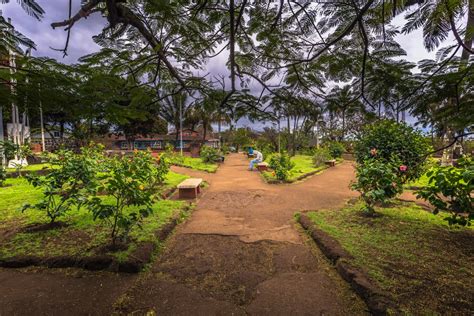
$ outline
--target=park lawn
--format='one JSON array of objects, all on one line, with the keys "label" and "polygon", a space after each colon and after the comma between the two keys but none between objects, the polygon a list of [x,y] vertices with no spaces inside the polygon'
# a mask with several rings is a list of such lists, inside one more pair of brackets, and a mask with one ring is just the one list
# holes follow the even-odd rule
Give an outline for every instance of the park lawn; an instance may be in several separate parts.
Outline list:
[{"label": "park lawn", "polygon": [[207,163],[203,162],[201,158],[194,158],[187,156],[176,156],[171,159],[171,163],[174,165],[180,166],[193,169],[196,170],[212,173],[216,172],[218,168],[218,164],[216,163]]},{"label": "park lawn", "polygon": [[[28,171],[26,172],[45,170],[43,169],[48,169],[52,168],[50,164],[48,163],[41,163],[37,164],[31,164],[22,168],[21,167],[21,172],[23,172]],[[16,168],[6,168],[6,171],[9,173],[14,173],[17,171]]]},{"label": "park lawn", "polygon": [[[49,219],[39,211],[32,209],[28,210],[23,213],[19,210],[26,203],[36,203],[42,196],[41,190],[33,187],[23,178],[7,179],[6,187],[0,188],[0,237],[2,241],[0,245],[0,260],[16,256],[29,255],[41,257],[61,256],[65,255],[72,256],[89,256],[94,254],[105,245],[109,243],[110,228],[105,222],[93,220],[91,213],[84,208],[79,209],[75,208],[58,220],[67,224],[66,226],[54,229],[32,232],[26,232],[24,228],[30,226],[49,223]],[[141,228],[134,226],[130,233],[130,241],[127,248],[122,251],[111,253],[120,260],[125,260],[136,247],[138,243],[149,242],[158,243],[154,235],[156,231],[178,213],[182,214],[188,208],[188,204],[182,201],[158,200],[153,205],[153,214],[144,220]],[[170,172],[165,181],[165,187],[175,186],[188,176]],[[113,199],[109,197],[103,198],[113,203]]]},{"label": "park lawn", "polygon": [[362,205],[348,206],[338,211],[324,211],[309,212],[308,215],[317,226],[338,240],[341,244],[354,258],[352,263],[368,272],[369,276],[391,295],[405,314],[468,314],[474,310],[474,234],[473,228],[450,227],[444,219],[446,214],[435,215],[411,202],[396,202],[390,207],[377,209],[380,217],[370,218],[363,216],[359,210]]},{"label": "park lawn", "polygon": [[[291,158],[291,160],[295,165],[290,171],[290,175],[287,182],[293,182],[297,181],[302,177],[320,173],[325,169],[327,169],[327,166],[322,166],[316,167],[313,162],[313,157],[308,155],[296,155]],[[262,173],[263,177],[268,181],[277,181],[276,177],[274,176],[272,171],[267,171]],[[337,159],[338,163],[342,162],[342,159]]]},{"label": "park lawn", "polygon": [[431,169],[425,173],[420,176],[421,177],[404,185],[405,188],[408,189],[416,189],[425,187],[429,185],[429,183],[430,177],[427,176],[427,172],[431,170]]}]

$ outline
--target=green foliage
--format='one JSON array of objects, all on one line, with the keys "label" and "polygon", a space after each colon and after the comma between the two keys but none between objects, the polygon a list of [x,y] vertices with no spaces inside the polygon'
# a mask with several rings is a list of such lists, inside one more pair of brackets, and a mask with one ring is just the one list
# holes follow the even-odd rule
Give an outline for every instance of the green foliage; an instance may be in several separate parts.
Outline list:
[{"label": "green foliage", "polygon": [[341,158],[345,150],[345,148],[343,144],[339,142],[330,142],[327,146],[327,147],[332,158],[336,159],[337,158]]},{"label": "green foliage", "polygon": [[5,168],[2,168],[4,167],[0,165],[0,187],[2,187],[7,178],[7,173]]},{"label": "green foliage", "polygon": [[165,154],[162,154],[156,158],[156,168],[154,172],[154,177],[157,184],[163,184],[165,180],[168,173],[169,173],[170,165],[169,159],[167,158]]},{"label": "green foliage", "polygon": [[474,217],[474,199],[472,195],[474,188],[474,162],[472,157],[463,157],[458,162],[458,167],[450,166],[433,168],[426,174],[429,178],[428,186],[424,187],[417,191],[417,198],[422,198],[426,200],[435,207],[435,214],[442,210],[451,213],[451,216],[446,218],[449,224],[470,225]]},{"label": "green foliage", "polygon": [[268,160],[268,157],[272,155],[271,154],[275,152],[275,150],[272,145],[268,144],[259,144],[261,145],[257,145],[257,150],[259,150],[262,154],[264,158],[264,160]]},{"label": "green foliage", "polygon": [[274,170],[275,176],[278,180],[287,181],[290,175],[290,170],[294,167],[294,163],[292,162],[290,156],[285,153],[281,154],[274,154],[269,157],[269,167]]},{"label": "green foliage", "polygon": [[236,146],[237,150],[240,148],[250,145],[252,142],[252,140],[250,136],[250,131],[246,128],[239,128],[232,133],[231,138],[231,143]]},{"label": "green foliage", "polygon": [[133,157],[113,157],[107,160],[107,164],[109,171],[102,176],[94,191],[102,193],[112,198],[113,202],[108,201],[97,195],[88,198],[87,205],[88,209],[92,212],[94,220],[103,220],[111,226],[111,234],[110,234],[112,245],[115,246],[118,238],[126,242],[130,230],[136,225],[140,225],[143,219],[147,217],[152,213],[153,191],[153,184],[155,181],[156,170],[152,155],[147,151],[135,151]]},{"label": "green foliage", "polygon": [[398,163],[391,162],[375,159],[368,159],[357,165],[356,172],[357,181],[351,184],[351,188],[360,192],[365,205],[364,211],[370,214],[374,213],[374,207],[376,203],[385,203],[390,199],[401,193],[403,189],[401,178],[398,174]]},{"label": "green foliage", "polygon": [[389,120],[382,120],[374,124],[368,125],[364,130],[356,145],[355,152],[357,161],[360,165],[366,160],[375,158],[388,163],[392,161],[394,156],[403,165],[407,166],[407,170],[403,175],[404,181],[414,180],[421,176],[425,170],[425,159],[430,149],[427,139],[422,136],[422,134],[406,124],[402,124]]},{"label": "green foliage", "polygon": [[14,144],[12,141],[8,140],[4,140],[3,142],[0,142],[0,152],[3,152],[3,156],[4,155],[6,160],[8,161],[13,159],[14,157],[18,152],[18,145]]},{"label": "green foliage", "polygon": [[24,211],[31,208],[39,210],[45,213],[49,218],[52,224],[57,218],[65,214],[73,205],[80,206],[84,203],[83,195],[91,193],[92,185],[96,180],[97,167],[98,167],[96,159],[83,155],[77,155],[70,151],[61,151],[50,157],[50,163],[53,167],[50,173],[44,176],[28,175],[27,181],[35,187],[41,187],[44,195],[42,199],[35,204],[25,204],[21,210]]},{"label": "green foliage", "polygon": [[325,162],[332,159],[331,153],[330,152],[328,148],[327,148],[321,147],[323,148],[316,149],[314,150],[313,157],[313,163],[316,167],[320,167],[325,165]]},{"label": "green foliage", "polygon": [[200,156],[203,162],[206,163],[213,163],[219,161],[220,157],[220,155],[217,149],[214,148],[209,146],[202,146],[200,150]]}]

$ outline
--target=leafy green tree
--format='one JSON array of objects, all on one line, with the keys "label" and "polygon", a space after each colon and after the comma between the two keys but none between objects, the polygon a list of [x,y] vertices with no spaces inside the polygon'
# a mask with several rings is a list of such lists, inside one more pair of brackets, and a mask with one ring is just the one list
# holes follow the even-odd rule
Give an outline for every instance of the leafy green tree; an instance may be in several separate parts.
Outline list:
[{"label": "leafy green tree", "polygon": [[365,127],[364,132],[358,140],[355,147],[356,160],[358,164],[362,164],[368,160],[376,159],[382,162],[390,163],[395,158],[402,165],[406,167],[406,172],[403,173],[404,181],[417,179],[425,170],[424,165],[430,151],[430,147],[427,140],[420,132],[405,124],[397,123],[391,120],[382,120],[374,124]]},{"label": "leafy green tree", "polygon": [[92,213],[94,220],[102,220],[109,224],[111,228],[110,236],[112,248],[116,248],[118,239],[126,243],[130,231],[134,226],[139,225],[142,220],[152,214],[153,191],[153,185],[155,182],[154,175],[156,171],[151,154],[147,151],[135,151],[133,158],[116,156],[108,159],[107,164],[108,172],[103,175],[101,180],[97,183],[96,192],[103,192],[112,199],[112,203],[96,195],[90,196],[87,201],[87,206]]},{"label": "leafy green tree", "polygon": [[429,185],[417,191],[417,198],[422,198],[426,200],[435,207],[435,214],[441,211],[449,212],[452,215],[446,218],[449,224],[470,225],[474,218],[474,199],[472,195],[474,190],[474,160],[470,157],[464,157],[458,161],[458,166],[435,167],[426,174],[430,178]]},{"label": "leafy green tree", "polygon": [[87,155],[79,155],[69,151],[60,151],[59,153],[50,156],[51,171],[46,176],[28,175],[27,181],[35,187],[39,187],[43,189],[43,198],[35,204],[25,204],[22,209],[23,212],[29,209],[36,209],[43,212],[50,219],[50,223],[54,223],[60,217],[69,211],[73,206],[80,207],[84,202],[84,196],[92,193],[98,170],[98,161],[94,158]]}]

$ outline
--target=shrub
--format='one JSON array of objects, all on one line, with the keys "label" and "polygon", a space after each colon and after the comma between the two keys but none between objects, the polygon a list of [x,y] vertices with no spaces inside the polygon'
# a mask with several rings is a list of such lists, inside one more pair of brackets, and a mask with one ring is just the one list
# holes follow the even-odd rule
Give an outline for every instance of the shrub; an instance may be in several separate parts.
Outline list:
[{"label": "shrub", "polygon": [[402,192],[403,188],[401,177],[397,174],[403,171],[398,171],[398,163],[394,163],[393,161],[387,162],[376,159],[368,159],[357,165],[356,172],[357,181],[351,184],[351,188],[360,192],[362,198],[365,203],[365,207],[364,211],[369,214],[374,214],[374,205],[377,203],[386,203],[389,199],[393,198],[398,194]]},{"label": "shrub", "polygon": [[287,154],[283,153],[284,154],[276,154],[270,155],[269,160],[269,167],[274,170],[275,174],[275,177],[279,180],[285,181],[289,178],[290,172],[290,170],[294,167],[294,163],[292,162],[290,158]]},{"label": "shrub", "polygon": [[18,145],[14,144],[13,142],[8,140],[3,140],[5,141],[0,142],[0,152],[3,152],[3,154],[6,160],[8,161],[13,159],[17,153],[19,148]]},{"label": "shrub", "polygon": [[155,178],[156,184],[162,184],[164,181],[169,171],[170,165],[169,161],[166,155],[162,154],[156,158],[156,168],[154,172],[154,176]]},{"label": "shrub", "polygon": [[330,154],[332,158],[341,158],[345,150],[345,148],[343,144],[339,142],[330,142],[327,146]]},{"label": "shrub", "polygon": [[446,218],[449,224],[470,225],[474,217],[474,199],[472,195],[474,188],[474,160],[470,157],[464,157],[458,160],[458,167],[451,166],[441,167],[434,167],[426,174],[429,178],[429,185],[417,191],[417,198],[422,198],[426,200],[435,207],[435,214],[442,210],[451,213],[451,216]]},{"label": "shrub", "polygon": [[96,181],[97,167],[97,160],[88,158],[87,156],[75,154],[70,151],[59,151],[56,155],[52,155],[50,159],[51,165],[56,166],[45,176],[41,176],[31,175],[27,176],[28,182],[34,186],[43,188],[43,198],[37,203],[33,205],[27,204],[23,206],[22,211],[32,208],[45,212],[51,223],[55,222],[57,218],[65,214],[74,205],[80,207],[84,201],[84,195],[90,194],[94,186],[92,184]]},{"label": "shrub", "polygon": [[220,158],[220,156],[217,150],[217,149],[214,148],[209,146],[202,146],[200,152],[200,156],[203,162],[208,163],[212,163],[217,162]]},{"label": "shrub", "polygon": [[395,155],[400,164],[407,166],[407,170],[403,175],[404,181],[414,180],[420,177],[425,171],[425,159],[430,149],[428,142],[422,135],[422,134],[406,124],[402,124],[389,120],[382,120],[365,128],[355,147],[356,160],[360,164],[369,159],[375,158],[382,161],[390,162]]},{"label": "shrub", "polygon": [[4,185],[5,180],[6,182],[7,177],[7,173],[5,169],[6,168],[2,168],[4,167],[0,165],[0,187],[3,187]]},{"label": "shrub", "polygon": [[329,150],[326,148],[318,148],[320,149],[315,149],[313,155],[313,164],[317,167],[323,166],[325,163],[325,161],[332,159],[332,157]]},{"label": "shrub", "polygon": [[103,192],[113,200],[105,199],[95,195],[89,198],[87,204],[88,208],[92,212],[94,220],[98,219],[103,220],[111,226],[111,238],[112,246],[116,247],[116,242],[119,238],[125,242],[132,227],[140,224],[143,218],[147,217],[152,213],[153,189],[153,184],[157,181],[154,177],[155,168],[152,156],[148,151],[135,151],[133,157],[113,157],[109,159],[108,164],[109,172],[103,175],[101,181],[97,183],[97,187],[95,192]]}]

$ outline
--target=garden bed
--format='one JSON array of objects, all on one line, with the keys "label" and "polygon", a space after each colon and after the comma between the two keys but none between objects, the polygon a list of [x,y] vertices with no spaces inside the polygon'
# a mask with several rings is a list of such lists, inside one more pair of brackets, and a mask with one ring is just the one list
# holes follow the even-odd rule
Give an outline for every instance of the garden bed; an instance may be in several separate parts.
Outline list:
[{"label": "garden bed", "polygon": [[201,158],[194,158],[186,156],[180,157],[179,155],[178,157],[174,157],[170,159],[171,163],[172,164],[177,166],[184,167],[196,170],[203,171],[210,173],[214,173],[216,172],[218,168],[218,164],[216,163],[207,163],[203,162]]},{"label": "garden bed", "polygon": [[363,216],[359,210],[361,205],[348,206],[338,211],[322,211],[310,212],[306,214],[314,226],[342,246],[342,250],[347,256],[336,255],[332,258],[342,276],[354,287],[353,280],[358,273],[367,274],[369,282],[373,282],[383,293],[388,293],[390,301],[394,301],[399,311],[403,313],[448,314],[468,314],[474,310],[474,283],[474,229],[450,227],[444,219],[445,214],[434,215],[411,202],[396,202],[390,207],[376,209],[378,216],[370,218]]},{"label": "garden bed", "polygon": [[[296,155],[290,159],[295,165],[290,171],[290,177],[285,181],[277,179],[271,170],[262,172],[261,174],[264,179],[267,183],[273,184],[292,183],[303,180],[309,177],[322,172],[329,167],[325,165],[317,167],[314,165],[312,156],[304,155]],[[337,159],[336,164],[342,163],[343,159]]]},{"label": "garden bed", "polygon": [[[185,214],[189,208],[189,204],[182,201],[161,200],[154,203],[152,215],[144,219],[141,228],[134,226],[129,234],[129,241],[117,251],[111,251],[106,247],[110,242],[110,227],[103,221],[94,221],[90,212],[85,209],[73,209],[60,219],[61,223],[48,228],[48,218],[41,212],[34,210],[28,210],[23,213],[19,210],[24,203],[36,203],[41,197],[41,191],[32,187],[24,178],[7,179],[7,187],[0,188],[0,266],[9,267],[18,267],[30,265],[44,265],[50,267],[64,267],[71,266],[89,269],[105,269],[128,272],[137,272],[149,261],[154,250],[166,237]],[[161,195],[168,195],[173,191],[177,184],[188,177],[183,175],[170,172],[167,176],[162,190]]]}]

